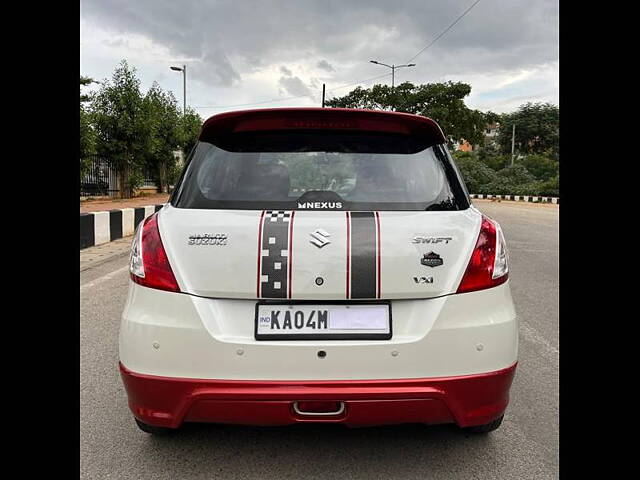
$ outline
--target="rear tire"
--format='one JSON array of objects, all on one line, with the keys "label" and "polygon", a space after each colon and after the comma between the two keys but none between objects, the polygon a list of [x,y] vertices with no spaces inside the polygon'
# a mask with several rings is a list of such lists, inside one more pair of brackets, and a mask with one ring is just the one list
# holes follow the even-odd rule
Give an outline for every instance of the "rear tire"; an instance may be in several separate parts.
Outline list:
[{"label": "rear tire", "polygon": [[134,419],[139,429],[146,433],[157,436],[163,436],[170,435],[176,432],[178,429],[174,429],[165,427],[161,427],[149,425],[141,421],[134,417]]},{"label": "rear tire", "polygon": [[503,420],[504,415],[500,416],[500,417],[493,421],[483,425],[468,427],[462,429],[463,431],[476,434],[486,434],[495,430],[500,426]]}]

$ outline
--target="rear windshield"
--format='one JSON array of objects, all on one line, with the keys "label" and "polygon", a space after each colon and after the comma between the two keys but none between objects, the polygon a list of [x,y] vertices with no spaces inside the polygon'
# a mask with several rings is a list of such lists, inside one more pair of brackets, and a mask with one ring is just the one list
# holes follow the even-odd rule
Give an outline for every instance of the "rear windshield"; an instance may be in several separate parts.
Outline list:
[{"label": "rear windshield", "polygon": [[427,146],[410,137],[403,136],[364,134],[274,133],[268,134],[235,135],[215,140],[215,144],[201,141],[197,144],[190,157],[183,176],[172,197],[172,204],[177,208],[208,209],[363,210],[465,210],[469,205],[462,183],[444,145]]}]

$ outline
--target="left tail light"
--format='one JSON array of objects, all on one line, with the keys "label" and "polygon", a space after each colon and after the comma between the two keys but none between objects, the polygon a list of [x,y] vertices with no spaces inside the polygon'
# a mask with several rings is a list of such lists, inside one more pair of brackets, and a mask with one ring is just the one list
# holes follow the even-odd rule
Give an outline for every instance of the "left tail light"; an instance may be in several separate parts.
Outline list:
[{"label": "left tail light", "polygon": [[172,270],[161,239],[158,227],[158,215],[154,213],[139,224],[133,241],[130,260],[130,271],[132,280],[141,285],[151,288],[174,292],[181,292]]},{"label": "left tail light", "polygon": [[503,283],[508,279],[508,264],[506,246],[502,231],[498,223],[483,215],[480,230],[475,247],[456,293],[465,293],[494,287]]}]

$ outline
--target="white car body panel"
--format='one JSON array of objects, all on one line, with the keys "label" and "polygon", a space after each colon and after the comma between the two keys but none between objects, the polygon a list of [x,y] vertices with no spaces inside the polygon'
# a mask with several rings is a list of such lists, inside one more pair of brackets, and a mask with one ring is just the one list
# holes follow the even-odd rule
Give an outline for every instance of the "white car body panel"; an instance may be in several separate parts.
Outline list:
[{"label": "white car body panel", "polygon": [[[316,340],[312,341],[255,341],[254,336],[255,300],[201,298],[193,295],[155,290],[130,282],[129,294],[122,318],[119,341],[120,359],[125,367],[138,373],[179,378],[253,380],[331,380],[420,378],[465,375],[495,371],[512,365],[517,361],[518,339],[518,324],[510,293],[509,282],[489,289],[469,293],[448,295],[436,298],[392,301],[394,335],[391,340],[375,341]],[[318,350],[326,350],[326,358],[317,357]]]},{"label": "white car body panel", "polygon": [[[210,210],[180,209],[167,205],[159,211],[159,228],[174,274],[182,292],[209,298],[238,298],[255,299],[257,295],[258,263],[257,258],[261,211],[243,210]],[[431,298],[454,293],[459,284],[476,242],[481,222],[481,214],[473,208],[460,211],[389,211],[379,212],[380,298],[389,299],[414,298]],[[291,300],[348,300],[347,275],[347,255],[348,225],[347,212],[340,211],[327,212],[296,210],[292,229]],[[188,245],[189,235],[227,234],[227,245]],[[430,267],[420,264],[421,256],[432,251],[440,255],[444,262],[442,266]],[[320,248],[311,243],[311,234],[319,228],[329,233],[328,244]],[[452,238],[445,243],[412,243],[415,236],[430,238]],[[433,277],[433,283],[417,283],[414,279],[422,276]],[[318,276],[324,280],[321,286],[316,283]]]}]

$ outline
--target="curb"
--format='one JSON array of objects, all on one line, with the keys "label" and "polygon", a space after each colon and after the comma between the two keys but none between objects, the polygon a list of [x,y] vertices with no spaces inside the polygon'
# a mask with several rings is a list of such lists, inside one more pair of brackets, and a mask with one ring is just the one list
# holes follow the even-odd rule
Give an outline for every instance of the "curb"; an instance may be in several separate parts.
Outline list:
[{"label": "curb", "polygon": [[161,209],[166,204],[157,204],[148,206],[132,208],[118,209],[107,211],[80,213],[80,250],[89,247],[106,243],[127,236],[133,235],[138,224],[147,217]]},{"label": "curb", "polygon": [[533,196],[511,195],[500,195],[478,194],[470,194],[471,199],[499,199],[517,201],[521,201],[533,203],[545,203],[560,204],[560,200],[559,197],[549,197]]}]

